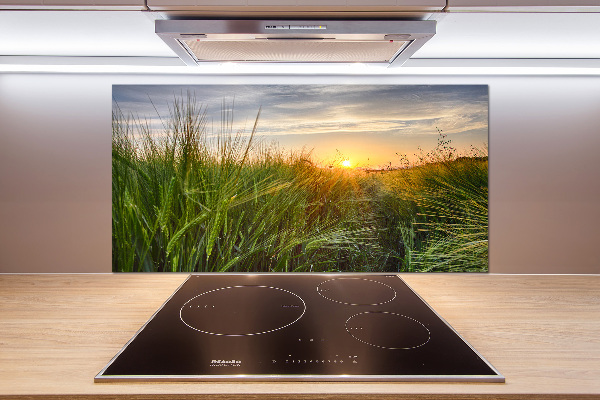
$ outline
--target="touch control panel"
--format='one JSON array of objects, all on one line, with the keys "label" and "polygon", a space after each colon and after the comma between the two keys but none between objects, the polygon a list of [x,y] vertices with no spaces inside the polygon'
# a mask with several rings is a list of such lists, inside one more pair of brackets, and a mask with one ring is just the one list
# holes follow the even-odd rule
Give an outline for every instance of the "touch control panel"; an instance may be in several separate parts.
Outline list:
[{"label": "touch control panel", "polygon": [[265,29],[270,30],[292,30],[296,29],[309,30],[326,30],[328,26],[324,25],[267,25],[266,24]]}]

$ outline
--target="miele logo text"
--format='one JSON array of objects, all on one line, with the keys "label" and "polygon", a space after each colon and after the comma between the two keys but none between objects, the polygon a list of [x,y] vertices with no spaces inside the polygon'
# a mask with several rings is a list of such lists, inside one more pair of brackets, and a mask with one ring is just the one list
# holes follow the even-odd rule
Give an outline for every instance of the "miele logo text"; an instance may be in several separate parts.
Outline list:
[{"label": "miele logo text", "polygon": [[221,367],[225,366],[234,367],[238,366],[237,367],[241,366],[241,362],[242,361],[233,359],[231,360],[217,360],[213,359],[210,364],[211,367]]}]

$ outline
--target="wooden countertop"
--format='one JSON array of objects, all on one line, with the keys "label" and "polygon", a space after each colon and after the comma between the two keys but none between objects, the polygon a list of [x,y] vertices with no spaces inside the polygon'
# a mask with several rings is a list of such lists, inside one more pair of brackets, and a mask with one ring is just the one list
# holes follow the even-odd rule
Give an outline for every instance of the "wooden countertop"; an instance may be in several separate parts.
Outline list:
[{"label": "wooden countertop", "polygon": [[186,278],[185,274],[99,274],[13,275],[0,275],[0,399],[37,398],[68,399],[307,399],[311,398],[344,399],[600,399],[600,275],[403,274],[404,280],[506,377],[506,383],[265,383],[94,383],[94,377]]}]

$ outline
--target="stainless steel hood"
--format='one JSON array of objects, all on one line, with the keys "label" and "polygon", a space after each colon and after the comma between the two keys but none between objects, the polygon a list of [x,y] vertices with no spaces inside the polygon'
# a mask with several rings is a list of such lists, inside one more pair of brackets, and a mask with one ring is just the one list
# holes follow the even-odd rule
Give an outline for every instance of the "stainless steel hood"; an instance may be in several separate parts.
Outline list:
[{"label": "stainless steel hood", "polygon": [[396,67],[401,65],[428,40],[435,34],[436,21],[430,20],[416,21],[394,20],[226,20],[156,20],[155,31],[177,54],[187,65],[197,65],[214,62],[264,62],[287,63],[373,63]]}]

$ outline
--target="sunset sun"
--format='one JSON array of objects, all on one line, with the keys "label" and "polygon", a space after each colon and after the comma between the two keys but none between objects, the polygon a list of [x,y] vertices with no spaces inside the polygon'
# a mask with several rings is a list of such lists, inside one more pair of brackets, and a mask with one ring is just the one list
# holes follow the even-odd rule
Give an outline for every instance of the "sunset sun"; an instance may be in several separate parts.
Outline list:
[{"label": "sunset sun", "polygon": [[351,167],[351,163],[350,160],[347,159],[342,162],[342,166],[345,167],[349,168]]}]

